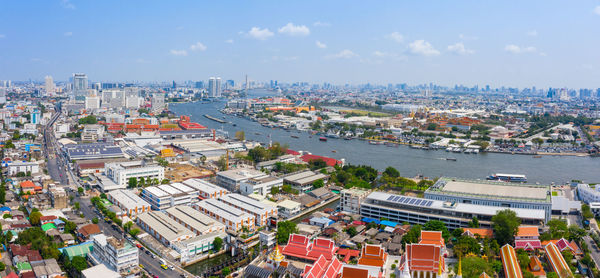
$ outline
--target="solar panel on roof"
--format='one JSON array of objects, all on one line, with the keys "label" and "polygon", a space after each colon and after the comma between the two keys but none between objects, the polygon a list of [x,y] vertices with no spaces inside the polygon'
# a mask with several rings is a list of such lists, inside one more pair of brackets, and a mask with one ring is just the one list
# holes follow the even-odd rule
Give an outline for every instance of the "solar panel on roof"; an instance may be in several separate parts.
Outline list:
[{"label": "solar panel on roof", "polygon": [[428,207],[432,205],[433,201],[428,201],[426,205],[424,205]]},{"label": "solar panel on roof", "polygon": [[417,206],[421,204],[422,200],[417,200],[414,205]]},{"label": "solar panel on roof", "polygon": [[411,200],[411,198],[407,198],[402,202],[406,204],[407,203]]},{"label": "solar panel on roof", "polygon": [[413,204],[416,202],[414,201],[418,201],[416,199],[412,199],[409,203],[409,204]]},{"label": "solar panel on roof", "polygon": [[393,199],[395,197],[392,195],[388,197],[387,200],[389,201]]},{"label": "solar panel on roof", "polygon": [[402,202],[407,198],[403,197],[402,198],[398,200],[398,202]]},{"label": "solar panel on roof", "polygon": [[393,201],[396,202],[400,199],[400,196],[396,196]]}]

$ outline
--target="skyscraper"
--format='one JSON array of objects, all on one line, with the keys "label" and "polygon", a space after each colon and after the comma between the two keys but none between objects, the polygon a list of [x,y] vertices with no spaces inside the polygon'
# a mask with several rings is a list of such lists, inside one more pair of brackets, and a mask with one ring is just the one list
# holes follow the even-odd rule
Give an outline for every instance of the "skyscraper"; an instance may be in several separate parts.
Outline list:
[{"label": "skyscraper", "polygon": [[209,80],[209,85],[208,92],[210,96],[214,98],[221,97],[221,78],[219,77],[210,77]]},{"label": "skyscraper", "polygon": [[73,76],[73,95],[76,97],[83,97],[87,96],[88,83],[88,79],[86,74],[80,73],[74,73]]},{"label": "skyscraper", "polygon": [[55,90],[55,84],[54,84],[52,76],[46,76],[45,79],[45,89],[46,95],[50,95],[54,94]]}]

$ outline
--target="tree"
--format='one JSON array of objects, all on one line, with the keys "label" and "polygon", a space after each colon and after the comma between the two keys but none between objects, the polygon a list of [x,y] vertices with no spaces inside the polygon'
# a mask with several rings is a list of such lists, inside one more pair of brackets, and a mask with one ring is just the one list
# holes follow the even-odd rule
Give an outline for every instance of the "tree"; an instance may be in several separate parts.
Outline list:
[{"label": "tree", "polygon": [[84,191],[83,187],[78,187],[78,189],[77,190],[80,195],[84,193]]},{"label": "tree", "polygon": [[129,221],[123,225],[123,227],[126,231],[130,230],[133,225],[133,222],[131,221]]},{"label": "tree", "polygon": [[347,228],[345,232],[349,235],[351,236],[349,237],[353,237],[358,234],[358,233],[355,227],[354,226],[350,226],[352,227]]},{"label": "tree", "polygon": [[231,272],[230,268],[228,267],[224,267],[222,270],[222,274],[226,276],[230,274]]},{"label": "tree", "polygon": [[546,274],[546,278],[560,278],[558,274],[554,272],[547,272]]},{"label": "tree", "polygon": [[159,165],[163,167],[167,167],[169,164],[169,162],[163,158],[158,158],[157,161]]},{"label": "tree", "polygon": [[494,232],[494,236],[498,243],[498,244],[502,246],[506,244],[514,242],[514,237],[518,231],[518,228],[522,221],[517,216],[515,212],[509,209],[498,211],[498,213],[492,217],[492,225]]},{"label": "tree", "polygon": [[72,260],[71,261],[71,266],[76,270],[79,272],[80,272],[88,267],[88,266],[87,262],[85,258],[81,256],[74,256]]},{"label": "tree", "polygon": [[521,269],[526,269],[530,262],[530,259],[528,253],[523,249],[517,249],[516,252],[517,258]]},{"label": "tree", "polygon": [[422,228],[420,225],[413,225],[409,231],[402,237],[402,244],[417,243],[419,240]]},{"label": "tree", "polygon": [[138,182],[138,186],[140,187],[144,187],[146,185],[145,183],[145,179],[142,177],[140,177]]},{"label": "tree", "polygon": [[275,195],[279,193],[280,189],[279,191],[279,187],[272,187],[271,190],[271,194]]},{"label": "tree", "polygon": [[94,217],[92,220],[93,225],[94,224],[98,224],[99,222],[99,221],[98,217]]},{"label": "tree", "polygon": [[33,211],[29,216],[29,220],[31,224],[31,225],[36,226],[40,224],[40,217],[43,215],[38,211]]},{"label": "tree", "polygon": [[219,237],[215,237],[215,239],[213,241],[213,249],[216,253],[217,252],[222,249],[223,243],[223,239],[222,239]]},{"label": "tree", "polygon": [[225,153],[224,155],[222,155],[216,163],[216,164],[220,171],[223,171],[227,169],[228,167],[227,162],[227,158]]},{"label": "tree", "polygon": [[245,132],[243,131],[237,131],[235,134],[235,138],[239,141],[245,141]]},{"label": "tree", "polygon": [[164,179],[159,183],[164,184],[169,184],[170,182],[170,180],[168,179]]},{"label": "tree", "polygon": [[290,234],[295,233],[298,231],[297,226],[296,228],[296,223],[289,221],[282,221],[278,223],[277,232],[277,241],[279,244],[283,244],[287,243]]},{"label": "tree", "polygon": [[136,188],[137,186],[137,179],[135,177],[131,177],[130,179],[129,177],[128,184],[128,188]]},{"label": "tree", "polygon": [[323,179],[320,179],[316,180],[313,184],[313,186],[315,189],[320,188],[324,186],[324,182]]},{"label": "tree", "polygon": [[562,220],[558,219],[553,219],[549,221],[548,220],[547,226],[548,224],[551,239],[559,239],[565,237],[567,237],[568,231],[568,227],[566,222]]},{"label": "tree", "polygon": [[474,228],[479,228],[480,225],[479,222],[478,218],[475,216],[473,216],[472,220],[468,223],[469,227]]},{"label": "tree", "polygon": [[78,211],[80,210],[80,203],[79,202],[75,202],[74,205],[75,210]]},{"label": "tree", "polygon": [[[471,257],[465,257],[461,259],[461,264],[463,277],[478,277],[482,272],[486,272],[488,275],[493,276],[494,272],[490,263],[489,263],[484,259],[480,257],[473,256]],[[455,273],[459,272],[458,271],[458,264],[455,265]]]},{"label": "tree", "polygon": [[396,169],[393,167],[390,166],[385,169],[384,174],[385,174],[390,177],[395,178],[399,177],[400,176],[400,172]]},{"label": "tree", "polygon": [[132,228],[129,232],[129,233],[132,237],[136,237],[141,231],[139,229],[135,228],[133,230]]},{"label": "tree", "polygon": [[320,159],[313,159],[308,162],[310,170],[316,170],[327,167],[327,164],[324,160],[319,158]]},{"label": "tree", "polygon": [[83,118],[82,118],[78,121],[80,125],[81,124],[97,124],[98,121],[96,117],[92,115],[90,115]]},{"label": "tree", "polygon": [[447,241],[449,238],[450,234],[444,222],[437,220],[430,220],[423,226],[423,230],[428,231],[442,231],[442,237]]},{"label": "tree", "polygon": [[476,239],[468,236],[461,236],[456,243],[453,248],[456,255],[460,257],[463,257],[471,253],[478,255],[479,255],[481,247]]},{"label": "tree", "polygon": [[6,264],[5,266],[4,262],[0,262],[0,271],[4,271],[6,268]]}]

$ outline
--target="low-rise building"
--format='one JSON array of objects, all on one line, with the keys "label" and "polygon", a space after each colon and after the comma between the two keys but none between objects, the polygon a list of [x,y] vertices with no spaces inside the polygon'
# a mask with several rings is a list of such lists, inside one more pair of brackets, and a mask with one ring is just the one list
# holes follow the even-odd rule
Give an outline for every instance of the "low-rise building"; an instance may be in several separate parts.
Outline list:
[{"label": "low-rise building", "polygon": [[587,184],[578,184],[577,187],[577,194],[580,200],[587,204],[600,202],[600,186],[591,186]]},{"label": "low-rise building", "polygon": [[138,215],[137,222],[140,227],[153,236],[159,241],[165,245],[171,247],[176,242],[187,240],[196,236],[196,234],[177,222],[177,221],[167,216],[164,212],[156,211],[151,211]]},{"label": "low-rise building", "polygon": [[270,193],[272,188],[276,187],[277,189],[283,185],[283,179],[277,177],[269,176],[264,176],[266,177],[253,178],[243,182],[241,182],[240,187],[240,192],[245,195],[249,195],[253,193],[265,196]]},{"label": "low-rise building", "polygon": [[221,201],[214,199],[206,199],[194,204],[193,207],[198,210],[222,223],[231,231],[236,232],[242,229],[242,227],[246,227],[251,230],[253,230],[255,226],[255,218],[254,216]]},{"label": "low-rise building", "polygon": [[341,191],[341,195],[340,204],[341,210],[347,212],[356,214],[360,213],[360,205],[363,201],[368,195],[369,191],[353,188],[350,189],[345,189]]},{"label": "low-rise building", "polygon": [[257,226],[266,226],[268,218],[277,218],[277,209],[274,207],[246,196],[234,193],[231,193],[219,198],[221,201],[236,208],[248,213],[254,216]]},{"label": "low-rise building", "polygon": [[291,187],[299,192],[303,193],[311,191],[313,189],[313,185],[316,181],[321,180],[326,182],[329,176],[327,175],[309,170],[303,171],[284,176],[284,183],[291,185]]},{"label": "low-rise building", "polygon": [[160,166],[156,164],[148,164],[143,161],[132,161],[130,162],[125,162],[109,163],[105,164],[105,175],[111,180],[115,183],[120,186],[126,186],[131,178],[137,179],[141,178],[148,179],[156,179],[161,182],[164,178],[164,167]]},{"label": "low-rise building", "polygon": [[241,183],[250,179],[264,177],[268,176],[266,174],[260,171],[252,169],[234,169],[232,170],[218,172],[216,177],[217,185],[223,187],[232,192],[236,192],[239,190]]},{"label": "low-rise building", "polygon": [[31,175],[36,174],[40,172],[39,164],[36,162],[18,161],[14,161],[16,162],[8,163],[4,163],[3,168],[5,168],[7,172],[8,175],[11,176],[15,175],[20,172],[24,174],[30,173]]},{"label": "low-rise building", "polygon": [[111,270],[121,273],[127,272],[136,268],[139,263],[138,253],[138,249],[127,241],[125,240],[120,240],[113,237],[107,237],[103,234],[93,236],[93,248],[91,254],[94,259],[99,263],[103,263]]},{"label": "low-rise building", "polygon": [[168,216],[172,218],[179,223],[198,235],[203,235],[215,232],[225,232],[225,225],[189,206],[175,206],[165,210],[165,211]]},{"label": "low-rise building", "polygon": [[218,237],[224,240],[227,236],[227,234],[221,231],[217,231],[197,236],[186,240],[175,242],[172,247],[176,251],[180,254],[179,260],[183,263],[192,261],[201,256],[208,254],[214,248],[213,244],[214,240]]},{"label": "low-rise building", "polygon": [[52,205],[53,208],[58,209],[63,209],[67,207],[68,201],[68,197],[64,188],[60,187],[56,187],[49,189],[49,194]]},{"label": "low-rise building", "polygon": [[112,203],[117,206],[126,213],[127,217],[134,218],[140,213],[152,210],[150,204],[130,190],[113,190],[107,194],[107,199]]},{"label": "low-rise building", "polygon": [[222,187],[216,185],[207,181],[200,179],[188,179],[182,182],[183,184],[192,188],[198,191],[198,196],[203,199],[214,198],[218,198],[223,196],[229,193],[229,191]]},{"label": "low-rise building", "polygon": [[154,210],[164,210],[174,206],[183,205],[189,205],[198,199],[198,192],[192,188],[179,183],[172,183],[174,184],[147,187],[142,190],[141,197],[149,203]]},{"label": "low-rise building", "polygon": [[298,214],[301,210],[301,203],[296,202],[291,200],[285,200],[277,204],[278,212],[279,216],[285,219],[289,218]]},{"label": "low-rise building", "polygon": [[88,144],[69,144],[64,146],[65,151],[69,160],[82,160],[91,159],[114,158],[119,158],[124,156],[122,151],[120,147],[115,145],[111,143],[92,143]]}]

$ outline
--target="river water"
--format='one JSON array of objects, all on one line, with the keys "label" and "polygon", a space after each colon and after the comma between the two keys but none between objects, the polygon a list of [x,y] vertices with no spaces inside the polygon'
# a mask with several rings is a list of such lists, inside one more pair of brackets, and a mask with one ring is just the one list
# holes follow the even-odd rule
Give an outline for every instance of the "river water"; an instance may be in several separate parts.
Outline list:
[{"label": "river water", "polygon": [[[369,165],[381,170],[391,166],[399,170],[402,175],[411,177],[420,174],[430,178],[442,176],[482,179],[491,174],[498,173],[525,174],[530,182],[547,184],[552,183],[561,184],[574,179],[583,180],[587,182],[600,182],[600,158],[564,156],[543,156],[539,159],[529,155],[516,155],[492,153],[469,154],[457,153],[449,153],[443,150],[427,150],[413,149],[407,146],[390,147],[383,145],[371,145],[366,141],[356,139],[352,140],[335,139],[329,138],[327,142],[320,142],[317,136],[311,136],[305,132],[294,131],[288,132],[281,129],[266,128],[255,122],[242,118],[222,114],[218,110],[224,106],[225,102],[214,102],[212,103],[175,103],[169,104],[170,110],[179,115],[188,115],[193,120],[210,128],[223,129],[233,136],[236,131],[245,131],[246,139],[268,143],[270,134],[272,142],[278,142],[289,145],[290,149],[307,151],[314,154],[332,157],[338,159],[344,159],[346,163]],[[205,113],[221,119],[225,116],[224,120],[236,124],[237,126],[227,123],[223,124],[204,118]],[[445,157],[453,157],[458,161],[447,161]],[[292,138],[291,135],[295,135],[300,138]]]}]

